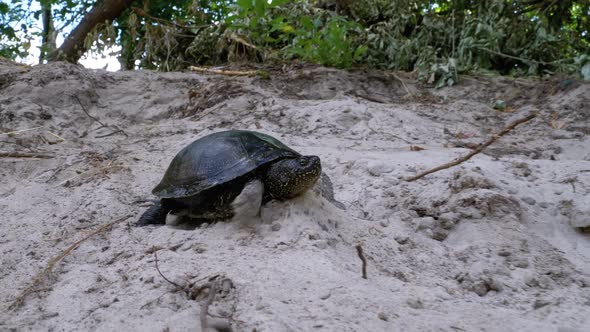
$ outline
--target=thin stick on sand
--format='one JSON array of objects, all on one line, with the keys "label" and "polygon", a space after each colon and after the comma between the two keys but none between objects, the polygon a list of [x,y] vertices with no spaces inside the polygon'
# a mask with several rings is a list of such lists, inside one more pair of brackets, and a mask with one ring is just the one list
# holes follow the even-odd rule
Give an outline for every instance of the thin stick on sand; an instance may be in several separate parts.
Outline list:
[{"label": "thin stick on sand", "polygon": [[513,129],[520,124],[524,123],[536,117],[538,114],[532,113],[525,117],[514,121],[504,128],[500,133],[492,135],[487,141],[479,146],[468,154],[462,157],[456,159],[450,162],[431,169],[409,178],[405,179],[406,181],[411,182],[421,178],[429,174],[445,169],[455,166],[468,160],[474,156],[479,153],[485,148],[495,142],[496,140],[510,132]]},{"label": "thin stick on sand", "polygon": [[40,126],[36,127],[25,129],[8,132],[2,133],[0,133],[0,135],[14,135],[25,132],[30,131],[41,129],[45,129],[46,132],[56,138],[60,139],[61,142],[66,141],[66,139],[48,130],[47,129],[47,128],[43,126]]},{"label": "thin stick on sand", "polygon": [[186,287],[182,287],[176,283],[170,280],[163,274],[159,268],[157,252],[159,250],[154,250],[155,260],[155,266],[157,271],[164,280],[173,285],[178,289],[184,291],[186,294],[187,292],[187,291]]},{"label": "thin stick on sand", "polygon": [[50,131],[47,131],[47,133],[61,140],[61,142],[67,141],[66,140],[66,139]]},{"label": "thin stick on sand", "polygon": [[106,127],[104,128],[114,128],[116,131],[109,134],[98,137],[96,138],[100,138],[110,136],[118,133],[122,133],[124,136],[128,137],[128,134],[122,129],[121,129],[114,125],[110,126],[105,124],[102,122],[97,118],[91,115],[86,108],[77,95],[72,95],[73,99],[74,97],[80,105],[84,113],[90,118],[101,125],[102,126],[98,128]]},{"label": "thin stick on sand", "polygon": [[10,135],[17,134],[23,132],[35,130],[40,129],[45,127],[42,126],[37,127],[31,128],[19,130],[8,132],[0,133],[0,135]]},{"label": "thin stick on sand", "polygon": [[202,306],[201,304],[200,319],[201,327],[201,331],[206,332],[208,331],[208,327],[207,320],[208,309],[210,305],[213,301],[217,291],[217,281],[215,280],[216,281],[211,281],[209,284],[209,292],[207,300],[203,302]]},{"label": "thin stick on sand", "polygon": [[80,105],[84,113],[90,118],[101,125],[103,127],[108,127],[107,125],[103,123],[97,118],[93,116],[89,113],[84,105],[81,101],[78,96],[74,95],[72,95],[77,101]]},{"label": "thin stick on sand", "polygon": [[28,295],[38,291],[38,287],[42,284],[45,278],[52,272],[54,267],[58,263],[89,238],[93,236],[111,229],[112,226],[129,218],[133,215],[129,214],[114,221],[103,225],[99,227],[71,245],[59,254],[51,258],[44,269],[37,274],[30,285],[26,288],[23,291],[14,301],[9,308],[14,309],[18,308],[23,304],[25,299]]},{"label": "thin stick on sand", "polygon": [[33,152],[34,153],[20,152],[0,152],[0,157],[3,158],[35,158],[50,159],[56,157],[53,155],[41,153],[37,153]]},{"label": "thin stick on sand", "polygon": [[367,262],[365,256],[364,258],[363,250],[361,245],[357,245],[356,247],[357,253],[362,262],[362,277],[365,279],[367,279],[367,271],[366,266],[367,268]]}]

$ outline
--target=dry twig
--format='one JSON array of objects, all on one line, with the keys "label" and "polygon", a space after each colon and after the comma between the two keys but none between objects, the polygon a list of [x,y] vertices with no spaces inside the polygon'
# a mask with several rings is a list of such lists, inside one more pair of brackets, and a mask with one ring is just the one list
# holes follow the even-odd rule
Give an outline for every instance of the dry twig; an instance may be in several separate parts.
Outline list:
[{"label": "dry twig", "polygon": [[99,119],[94,117],[89,113],[84,105],[78,97],[79,96],[74,95],[73,96],[77,101],[80,105],[84,113],[90,118],[101,125],[101,127],[108,127],[106,124],[102,123]]},{"label": "dry twig", "polygon": [[25,129],[13,131],[10,132],[0,133],[0,135],[12,135],[17,134],[23,132],[35,130],[40,129],[45,127],[42,126],[38,126],[40,127],[37,127]]},{"label": "dry twig", "polygon": [[383,104],[385,104],[390,103],[386,100],[385,100],[373,97],[373,96],[357,93],[353,93],[353,97],[354,96],[368,100],[372,102]]},{"label": "dry twig", "polygon": [[97,118],[91,115],[81,101],[76,95],[72,95],[77,101],[80,105],[84,113],[90,118],[101,125],[102,126],[97,129],[99,129],[103,127],[108,128],[112,128],[116,130],[115,132],[105,135],[98,137],[97,135],[97,138],[105,137],[113,135],[117,133],[121,133],[125,136],[128,137],[129,135],[122,129],[121,129],[114,125],[110,126],[105,124],[102,122]]},{"label": "dry twig", "polygon": [[0,157],[7,158],[37,158],[50,159],[55,157],[56,156],[48,154],[33,152],[34,153],[18,152],[0,152]]},{"label": "dry twig", "polygon": [[[47,131],[47,133],[61,140],[61,142],[67,141],[66,140],[66,139],[50,131]],[[58,143],[57,141],[56,143]]]},{"label": "dry twig", "polygon": [[391,72],[391,75],[395,78],[401,83],[407,94],[408,96],[409,94],[410,98],[414,98],[414,94],[412,94],[405,83],[395,72]]},{"label": "dry twig", "polygon": [[[190,29],[200,29],[209,27],[212,25],[185,25],[172,21],[170,21],[155,17],[150,15],[143,10],[137,7],[132,7],[132,11],[138,15],[153,21],[166,25],[170,26],[171,25],[179,28]],[[187,35],[187,36],[191,37],[195,37],[193,36]]]},{"label": "dry twig", "polygon": [[[201,327],[201,331],[205,332],[208,331],[208,325],[207,321],[208,309],[214,299],[218,289],[220,281],[217,279],[218,275],[213,277],[209,277],[210,281],[204,286],[199,288],[199,291],[208,288],[209,292],[207,299],[201,304],[200,319]],[[155,258],[155,266],[157,271],[162,278],[169,283],[174,286],[178,290],[185,292],[190,299],[196,299],[196,295],[192,295],[191,288],[193,286],[187,286],[183,287],[167,278],[161,271],[159,268],[158,260],[157,251],[163,249],[154,247],[153,250]],[[231,331],[231,328],[228,329]]]},{"label": "dry twig", "polygon": [[80,173],[63,181],[56,185],[56,187],[62,186],[62,185],[66,187],[70,186],[73,180],[85,177],[87,178],[92,176],[97,175],[102,173],[103,176],[107,176],[108,172],[111,171],[120,170],[126,167],[122,164],[118,163],[114,163],[111,159],[106,166],[96,167],[90,169]]},{"label": "dry twig", "polygon": [[511,123],[499,133],[493,135],[485,142],[468,154],[462,157],[456,159],[448,163],[439,166],[421,173],[412,177],[405,179],[406,181],[411,182],[421,178],[429,174],[445,169],[455,166],[468,160],[475,155],[479,153],[485,148],[495,142],[496,140],[510,132],[513,129],[520,124],[524,123],[536,117],[537,115],[536,113],[532,113],[525,117],[514,121]]},{"label": "dry twig", "polygon": [[133,215],[129,214],[114,221],[103,225],[99,227],[82,238],[71,245],[59,254],[51,258],[44,269],[37,274],[30,285],[17,297],[10,307],[12,309],[18,308],[23,304],[25,299],[28,295],[38,291],[38,287],[42,284],[45,278],[52,272],[55,265],[68,255],[85,241],[91,237],[110,229],[114,225],[131,217]]},{"label": "dry twig", "polygon": [[187,287],[183,287],[174,282],[170,280],[160,271],[158,263],[158,259],[157,252],[159,250],[154,250],[155,262],[155,266],[157,271],[163,279],[174,286],[179,290],[181,290],[185,292],[186,293],[188,293],[188,291]]},{"label": "dry twig", "polygon": [[357,245],[356,247],[357,253],[362,262],[362,277],[365,279],[367,279],[367,270],[366,272],[367,262],[365,256],[364,258],[363,250],[361,245]]},{"label": "dry twig", "polygon": [[215,69],[200,67],[190,66],[189,68],[190,70],[203,73],[216,74],[231,76],[255,76],[261,74],[261,71],[258,70],[242,71],[225,70]]},{"label": "dry twig", "polygon": [[94,136],[97,138],[102,138],[112,136],[116,134],[121,133],[126,136],[129,136],[121,129],[119,129],[115,131],[107,134]]},{"label": "dry twig", "polygon": [[24,132],[37,130],[42,129],[43,129],[49,134],[60,140],[60,142],[50,142],[45,139],[43,139],[46,143],[53,144],[62,142],[66,141],[66,139],[50,131],[46,127],[42,126],[38,126],[38,127],[29,128],[20,130],[13,131],[2,133],[0,133],[0,135],[4,135],[13,136]]}]

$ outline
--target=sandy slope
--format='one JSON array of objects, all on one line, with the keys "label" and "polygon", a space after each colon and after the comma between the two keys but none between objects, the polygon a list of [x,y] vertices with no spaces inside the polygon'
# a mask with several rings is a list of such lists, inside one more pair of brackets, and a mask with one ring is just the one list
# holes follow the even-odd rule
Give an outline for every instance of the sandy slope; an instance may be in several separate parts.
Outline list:
[{"label": "sandy slope", "polygon": [[[225,280],[209,308],[209,321],[243,331],[584,331],[590,324],[590,236],[578,229],[590,226],[590,85],[575,82],[466,78],[461,86],[433,91],[408,83],[407,91],[396,78],[375,72],[348,73],[329,69],[304,67],[271,73],[271,79],[206,76],[188,73],[120,72],[89,71],[73,65],[57,64],[28,68],[0,62],[0,132],[38,128],[0,137],[0,151],[43,152],[56,156],[50,159],[0,158],[0,299],[0,330],[101,331],[199,331],[199,313],[207,292],[197,292],[213,276]],[[190,230],[161,227],[134,228],[133,224],[146,205],[134,202],[146,198],[177,151],[198,137],[228,128],[259,130],[273,135],[304,154],[318,154],[346,210],[339,209],[313,193],[285,203],[272,203],[263,208],[261,220],[253,230],[236,223],[217,223]],[[511,121],[536,110],[540,117],[518,128],[472,160],[411,183],[402,178],[468,153],[466,143],[480,143]],[[96,228],[128,214],[132,217],[83,242],[38,283],[21,308],[9,309],[9,304],[27,289],[52,258]],[[192,285],[193,300],[160,277],[155,266],[155,249],[162,274],[182,286]],[[368,279],[361,279],[361,262],[354,247],[360,243],[368,260]],[[495,99],[505,99],[513,112],[499,112],[489,107]],[[90,114],[108,127],[88,117],[73,96],[77,96]],[[426,149],[409,151],[412,144]]]}]

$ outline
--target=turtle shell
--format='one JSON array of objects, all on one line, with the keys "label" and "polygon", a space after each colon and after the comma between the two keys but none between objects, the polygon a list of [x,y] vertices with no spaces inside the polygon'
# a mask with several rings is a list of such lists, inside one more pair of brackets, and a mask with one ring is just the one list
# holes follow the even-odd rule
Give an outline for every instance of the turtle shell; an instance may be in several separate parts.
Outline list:
[{"label": "turtle shell", "polygon": [[153,189],[152,193],[161,198],[173,198],[190,197],[215,186],[226,183],[251,172],[268,163],[287,157],[297,157],[301,155],[278,140],[268,135],[256,132],[243,130],[229,130],[208,135],[198,139],[181,150],[172,161],[160,183]]}]

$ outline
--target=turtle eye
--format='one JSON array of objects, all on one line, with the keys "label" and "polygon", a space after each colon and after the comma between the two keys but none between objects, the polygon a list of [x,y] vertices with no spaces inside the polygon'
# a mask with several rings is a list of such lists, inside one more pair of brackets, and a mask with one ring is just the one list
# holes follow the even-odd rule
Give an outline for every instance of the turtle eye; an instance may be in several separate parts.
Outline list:
[{"label": "turtle eye", "polygon": [[299,162],[300,166],[306,166],[308,164],[308,160],[304,158],[300,158],[302,159],[299,159]]}]

